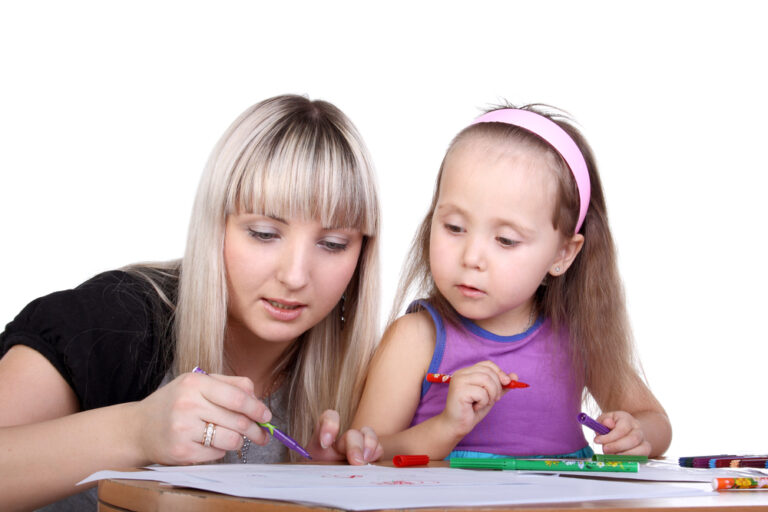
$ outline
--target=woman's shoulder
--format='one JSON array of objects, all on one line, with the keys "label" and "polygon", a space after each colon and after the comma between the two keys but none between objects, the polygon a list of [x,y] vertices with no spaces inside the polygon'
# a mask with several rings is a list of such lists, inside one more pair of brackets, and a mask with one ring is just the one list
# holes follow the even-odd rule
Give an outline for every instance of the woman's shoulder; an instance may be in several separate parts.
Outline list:
[{"label": "woman's shoulder", "polygon": [[104,405],[109,398],[95,391],[115,377],[139,390],[135,398],[132,390],[125,389],[126,398],[136,399],[145,393],[141,389],[156,385],[157,377],[167,366],[170,328],[172,324],[170,306],[163,310],[153,285],[142,276],[120,270],[113,270],[96,275],[74,288],[55,292],[33,300],[9,323],[0,335],[0,355],[16,344],[25,345],[41,353],[62,375],[76,392],[84,409]]},{"label": "woman's shoulder", "polygon": [[[152,288],[147,281],[132,273],[120,270],[111,270],[94,276],[74,288],[57,291],[38,298],[29,303],[9,325],[6,331],[18,323],[33,324],[44,324],[52,322],[60,322],[68,326],[76,326],[79,322],[119,323],[128,318],[135,319],[137,315],[147,312],[150,308]],[[121,315],[129,312],[127,317]]]}]

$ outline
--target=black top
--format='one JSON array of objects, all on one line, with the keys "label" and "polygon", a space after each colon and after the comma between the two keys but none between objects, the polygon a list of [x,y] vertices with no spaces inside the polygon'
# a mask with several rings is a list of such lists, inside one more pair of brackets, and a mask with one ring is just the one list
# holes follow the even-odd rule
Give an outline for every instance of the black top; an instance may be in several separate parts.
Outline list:
[{"label": "black top", "polygon": [[[142,277],[124,271],[111,271],[97,275],[74,289],[56,292],[33,301],[25,307],[0,335],[0,357],[16,344],[25,345],[41,353],[59,372],[73,389],[83,410],[87,410],[142,399],[155,390],[170,367],[171,358],[172,309],[162,302],[153,287]],[[168,294],[175,302],[177,284],[174,279]]]}]

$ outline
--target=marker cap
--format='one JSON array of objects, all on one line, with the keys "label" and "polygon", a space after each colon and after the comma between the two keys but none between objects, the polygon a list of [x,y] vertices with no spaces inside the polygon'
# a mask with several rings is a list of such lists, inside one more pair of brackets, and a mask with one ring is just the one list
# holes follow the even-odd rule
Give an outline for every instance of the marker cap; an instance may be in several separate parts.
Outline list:
[{"label": "marker cap", "polygon": [[426,465],[431,461],[427,455],[397,455],[393,457],[393,462],[395,466],[400,467],[420,465]]}]

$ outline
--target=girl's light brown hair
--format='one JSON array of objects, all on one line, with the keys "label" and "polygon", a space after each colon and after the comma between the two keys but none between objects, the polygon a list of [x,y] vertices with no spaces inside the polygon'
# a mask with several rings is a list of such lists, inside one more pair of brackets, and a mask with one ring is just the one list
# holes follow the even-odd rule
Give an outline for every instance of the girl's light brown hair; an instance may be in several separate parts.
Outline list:
[{"label": "girl's light brown hair", "polygon": [[[580,231],[584,238],[582,249],[568,270],[560,276],[548,275],[536,291],[534,305],[537,313],[549,317],[555,330],[567,329],[570,340],[571,354],[575,375],[582,377],[589,391],[607,405],[615,404],[625,390],[626,377],[638,371],[625,304],[624,293],[618,270],[616,252],[608,222],[605,199],[594,156],[584,137],[564,113],[539,105],[529,105],[521,108],[533,111],[554,121],[568,133],[579,147],[587,164],[591,185],[591,196],[585,219]],[[430,232],[445,163],[458,143],[471,143],[472,138],[482,138],[503,144],[522,145],[538,150],[545,154],[558,184],[552,219],[553,228],[568,236],[574,232],[579,213],[579,195],[572,173],[559,153],[540,137],[525,129],[504,123],[493,122],[471,125],[459,133],[450,144],[440,168],[435,187],[431,206],[417,232],[405,265],[390,321],[395,319],[412,292],[427,297],[444,317],[457,324],[457,313],[437,289],[430,273],[429,256]],[[507,105],[497,108],[519,108]]]}]

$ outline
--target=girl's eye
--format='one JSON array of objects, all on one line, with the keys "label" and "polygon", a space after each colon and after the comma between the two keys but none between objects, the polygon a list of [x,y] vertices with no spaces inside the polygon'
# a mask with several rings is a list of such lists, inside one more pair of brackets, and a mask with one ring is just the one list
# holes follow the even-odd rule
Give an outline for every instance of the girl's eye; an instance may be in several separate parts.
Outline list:
[{"label": "girl's eye", "polygon": [[318,244],[327,250],[331,252],[340,252],[346,250],[348,245],[347,243],[331,241],[329,240],[323,240]]},{"label": "girl's eye", "polygon": [[264,231],[260,231],[253,229],[249,228],[248,231],[249,235],[254,238],[261,241],[270,241],[274,239],[278,238],[278,234],[273,232]]},{"label": "girl's eye", "polygon": [[519,242],[505,237],[497,237],[496,239],[501,246],[506,247],[513,247],[519,244]]},{"label": "girl's eye", "polygon": [[447,223],[444,226],[446,230],[452,233],[460,233],[464,230],[459,226]]}]

